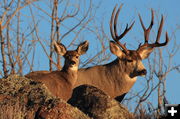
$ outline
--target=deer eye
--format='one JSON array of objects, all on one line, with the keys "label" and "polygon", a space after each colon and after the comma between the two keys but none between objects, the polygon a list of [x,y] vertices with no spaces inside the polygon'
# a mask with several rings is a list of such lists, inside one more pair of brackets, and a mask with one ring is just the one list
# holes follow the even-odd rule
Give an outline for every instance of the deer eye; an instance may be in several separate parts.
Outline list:
[{"label": "deer eye", "polygon": [[76,58],[79,58],[79,56],[76,56]]}]

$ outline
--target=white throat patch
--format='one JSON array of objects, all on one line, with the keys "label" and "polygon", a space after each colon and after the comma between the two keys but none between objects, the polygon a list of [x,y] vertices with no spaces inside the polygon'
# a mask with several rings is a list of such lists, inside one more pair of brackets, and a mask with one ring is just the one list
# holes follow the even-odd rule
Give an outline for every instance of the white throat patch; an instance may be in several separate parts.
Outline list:
[{"label": "white throat patch", "polygon": [[131,78],[127,75],[125,75],[125,77],[126,81],[131,82],[135,82],[137,79],[137,77]]},{"label": "white throat patch", "polygon": [[78,70],[78,66],[73,66],[69,68],[70,70],[77,71]]}]

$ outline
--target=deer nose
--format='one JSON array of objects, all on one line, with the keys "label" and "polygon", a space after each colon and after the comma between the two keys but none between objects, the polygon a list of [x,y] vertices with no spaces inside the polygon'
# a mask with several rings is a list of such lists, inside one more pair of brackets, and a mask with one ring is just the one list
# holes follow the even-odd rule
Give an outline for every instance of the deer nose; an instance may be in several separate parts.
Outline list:
[{"label": "deer nose", "polygon": [[77,63],[75,61],[71,61],[70,64],[73,65]]},{"label": "deer nose", "polygon": [[140,72],[142,72],[142,74],[146,75],[147,74],[147,70],[145,69],[144,69]]}]

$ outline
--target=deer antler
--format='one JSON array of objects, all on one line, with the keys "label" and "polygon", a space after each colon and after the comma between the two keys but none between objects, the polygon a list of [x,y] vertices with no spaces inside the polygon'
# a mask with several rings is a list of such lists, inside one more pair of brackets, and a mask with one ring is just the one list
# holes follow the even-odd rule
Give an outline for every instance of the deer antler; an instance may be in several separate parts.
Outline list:
[{"label": "deer antler", "polygon": [[167,44],[169,41],[168,33],[166,31],[166,41],[163,43],[159,43],[160,37],[162,32],[162,28],[164,23],[164,17],[162,16],[160,24],[157,35],[155,43],[150,44],[148,43],[149,37],[150,32],[154,23],[154,12],[151,8],[151,11],[152,15],[151,22],[148,28],[146,29],[144,25],[141,17],[139,13],[139,17],[140,21],[142,27],[144,31],[144,34],[145,42],[142,46],[140,43],[138,50],[139,51],[145,48],[149,47],[153,48],[155,47],[159,47],[167,45]]},{"label": "deer antler", "polygon": [[[125,29],[123,33],[119,35],[118,36],[117,30],[117,26],[116,28],[117,22],[117,18],[118,20],[119,13],[123,5],[123,3],[118,9],[116,13],[116,16],[115,13],[117,5],[114,7],[111,18],[110,23],[110,29],[111,35],[113,39],[117,44],[118,42],[118,45],[122,48],[126,55],[130,53],[129,52],[125,45],[124,43],[124,45],[119,42],[118,41],[124,37],[132,28],[135,22],[135,20],[130,26],[129,28],[128,25],[129,24],[127,24]],[[112,27],[113,26],[113,22],[114,24],[114,31]],[[113,17],[115,16],[115,18]]]}]

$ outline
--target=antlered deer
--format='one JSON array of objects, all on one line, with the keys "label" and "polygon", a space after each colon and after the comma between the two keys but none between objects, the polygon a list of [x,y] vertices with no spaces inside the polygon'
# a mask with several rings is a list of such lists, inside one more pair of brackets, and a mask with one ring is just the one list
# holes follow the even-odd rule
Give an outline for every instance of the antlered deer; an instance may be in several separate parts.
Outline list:
[{"label": "antlered deer", "polygon": [[88,47],[89,43],[86,41],[82,43],[81,43],[76,50],[68,51],[67,52],[66,48],[63,44],[54,42],[55,51],[60,55],[62,55],[65,59],[64,65],[61,71],[54,71],[50,72],[46,71],[39,71],[38,73],[34,72],[32,72],[26,75],[27,78],[30,78],[36,81],[38,81],[44,83],[52,94],[55,96],[65,100],[66,101],[70,98],[72,93],[72,89],[77,79],[77,74],[79,62],[79,56],[85,53],[88,49]]},{"label": "antlered deer", "polygon": [[78,79],[75,85],[75,87],[76,87],[83,84],[87,84],[92,85],[102,90],[113,98],[115,98],[119,101],[121,101],[124,97],[126,93],[130,90],[136,81],[137,76],[141,76],[146,75],[147,71],[144,66],[142,62],[142,60],[147,58],[156,46],[157,47],[166,46],[169,40],[167,32],[166,33],[166,41],[163,43],[159,43],[160,36],[161,34],[164,21],[163,16],[162,17],[160,25],[158,31],[157,35],[156,42],[152,44],[148,43],[150,31],[153,25],[154,21],[154,14],[153,10],[151,10],[152,14],[152,17],[150,26],[146,29],[143,23],[140,14],[139,16],[141,25],[144,31],[144,35],[145,41],[143,45],[140,44],[137,50],[128,50],[125,45],[119,42],[118,41],[124,37],[131,29],[133,27],[134,21],[130,27],[126,26],[126,28],[122,34],[118,36],[116,24],[117,26],[117,21],[120,10],[123,6],[121,5],[115,15],[116,7],[113,10],[110,22],[110,27],[111,35],[114,41],[110,41],[110,50],[113,54],[117,56],[117,58],[113,61],[109,63],[104,65],[100,65],[82,69],[81,68],[78,72]]}]

